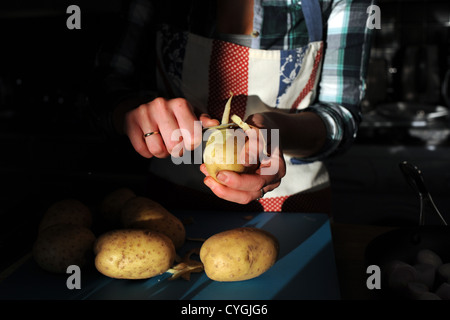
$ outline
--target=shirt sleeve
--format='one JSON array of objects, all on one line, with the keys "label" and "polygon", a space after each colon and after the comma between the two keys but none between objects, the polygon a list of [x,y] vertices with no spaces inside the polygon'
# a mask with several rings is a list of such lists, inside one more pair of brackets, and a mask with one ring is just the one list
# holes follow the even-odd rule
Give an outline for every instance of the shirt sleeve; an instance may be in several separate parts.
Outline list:
[{"label": "shirt sleeve", "polygon": [[116,106],[124,101],[133,99],[137,105],[150,101],[156,97],[156,87],[154,77],[154,65],[152,55],[154,51],[151,47],[153,42],[154,30],[153,22],[154,12],[154,6],[150,0],[132,0],[121,20],[116,22],[111,38],[104,40],[95,60],[94,71],[90,87],[90,99],[94,125],[102,130],[108,135],[116,135],[112,120],[112,113]]},{"label": "shirt sleeve", "polygon": [[352,144],[357,135],[358,127],[362,118],[360,103],[364,96],[366,88],[366,83],[365,79],[370,52],[371,37],[371,29],[366,26],[368,16],[367,9],[374,3],[370,0],[339,0],[333,2],[331,11],[327,23],[326,46],[319,87],[318,101],[302,111],[312,111],[321,117],[327,129],[327,140],[325,145],[319,153],[311,157],[300,159],[304,162],[310,162],[322,159],[345,152]]}]

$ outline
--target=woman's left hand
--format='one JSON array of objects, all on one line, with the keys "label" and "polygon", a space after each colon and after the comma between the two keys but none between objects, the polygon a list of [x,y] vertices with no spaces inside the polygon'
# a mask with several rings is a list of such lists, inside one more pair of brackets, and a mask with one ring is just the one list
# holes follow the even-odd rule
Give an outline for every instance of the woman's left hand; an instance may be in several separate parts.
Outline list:
[{"label": "woman's left hand", "polygon": [[[268,123],[264,119],[258,115],[254,115],[245,121],[258,128],[268,129],[266,137],[269,137],[268,154],[262,155],[262,148],[258,147],[258,151],[246,149],[247,153],[245,163],[254,163],[248,155],[248,153],[255,152],[259,153],[259,168],[253,173],[238,173],[225,170],[218,173],[217,178],[220,183],[215,180],[208,174],[205,164],[200,165],[200,169],[205,175],[204,183],[211,189],[214,194],[223,199],[241,204],[247,204],[262,197],[266,193],[273,190],[279,186],[286,172],[286,166],[280,146],[278,141],[272,141],[274,137],[278,138],[279,134],[272,134],[270,130],[279,130],[274,128],[270,129]],[[258,143],[247,145],[254,146],[261,146],[258,139]],[[251,139],[255,137],[259,137],[259,133],[255,135],[249,135]],[[257,132],[259,129],[251,129]]]}]

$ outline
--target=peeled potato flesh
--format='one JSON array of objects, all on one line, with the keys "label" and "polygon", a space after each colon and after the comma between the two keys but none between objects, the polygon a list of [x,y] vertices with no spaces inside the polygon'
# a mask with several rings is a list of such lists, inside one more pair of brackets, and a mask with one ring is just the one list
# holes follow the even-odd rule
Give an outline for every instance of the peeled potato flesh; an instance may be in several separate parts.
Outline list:
[{"label": "peeled potato flesh", "polygon": [[235,138],[233,129],[221,129],[212,133],[207,142],[204,153],[204,163],[209,175],[219,182],[216,176],[219,171],[226,170],[232,171],[240,173],[247,172],[249,168],[240,163],[239,162],[239,153],[243,146],[235,142],[241,139]]},{"label": "peeled potato flesh", "polygon": [[[253,172],[257,169],[258,165],[246,166],[240,161],[240,152],[242,152],[246,140],[244,132],[251,127],[246,123],[237,115],[232,115],[231,120],[243,130],[225,129],[215,129],[210,136],[206,144],[203,156],[204,163],[208,173],[213,179],[220,183],[220,182],[217,178],[218,171],[226,170],[240,173]],[[230,117],[232,94],[230,92],[230,97],[225,106],[221,124],[223,125],[228,124]]]}]

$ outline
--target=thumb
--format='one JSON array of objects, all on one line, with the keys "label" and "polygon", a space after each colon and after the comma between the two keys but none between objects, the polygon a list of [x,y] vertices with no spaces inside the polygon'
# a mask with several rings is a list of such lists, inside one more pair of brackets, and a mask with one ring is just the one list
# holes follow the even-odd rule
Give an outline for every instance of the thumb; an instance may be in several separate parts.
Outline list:
[{"label": "thumb", "polygon": [[254,129],[250,129],[245,132],[248,138],[245,144],[244,150],[240,153],[240,161],[246,166],[251,166],[258,163],[259,154],[262,150],[262,146],[259,137],[259,130]]}]

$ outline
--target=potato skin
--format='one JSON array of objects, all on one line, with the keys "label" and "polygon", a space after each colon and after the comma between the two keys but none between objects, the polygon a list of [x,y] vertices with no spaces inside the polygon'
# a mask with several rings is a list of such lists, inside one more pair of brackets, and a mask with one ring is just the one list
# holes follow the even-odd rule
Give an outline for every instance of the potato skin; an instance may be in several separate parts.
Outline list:
[{"label": "potato skin", "polygon": [[258,276],[267,271],[275,262],[278,256],[279,244],[276,238],[267,231],[256,228],[246,227],[242,227],[222,232],[214,235],[207,239],[203,244],[200,251],[200,258],[204,266],[205,272],[208,277],[213,280],[226,282],[247,280]]},{"label": "potato skin", "polygon": [[88,228],[92,226],[93,219],[91,211],[88,207],[78,200],[74,199],[64,199],[54,203],[48,208],[43,217],[39,225],[38,230],[40,232],[46,228],[54,225],[61,224],[71,224],[81,226]]},{"label": "potato skin", "polygon": [[176,255],[174,246],[171,240],[164,234],[142,229],[120,229],[107,232],[99,237],[94,245],[95,261],[95,266],[99,272],[109,277],[119,279],[146,279],[166,272],[172,265]]},{"label": "potato skin", "polygon": [[96,239],[94,234],[90,229],[80,226],[68,224],[60,224],[48,227],[41,231],[33,246],[32,253],[37,264],[45,270],[56,273],[66,273],[68,265],[76,265],[81,268],[85,266],[93,255],[93,245]]},{"label": "potato skin", "polygon": [[121,214],[122,223],[124,228],[130,228],[147,229],[165,234],[173,241],[176,249],[180,248],[185,243],[186,233],[183,223],[160,204],[146,197],[136,197],[127,201],[123,206]]}]

